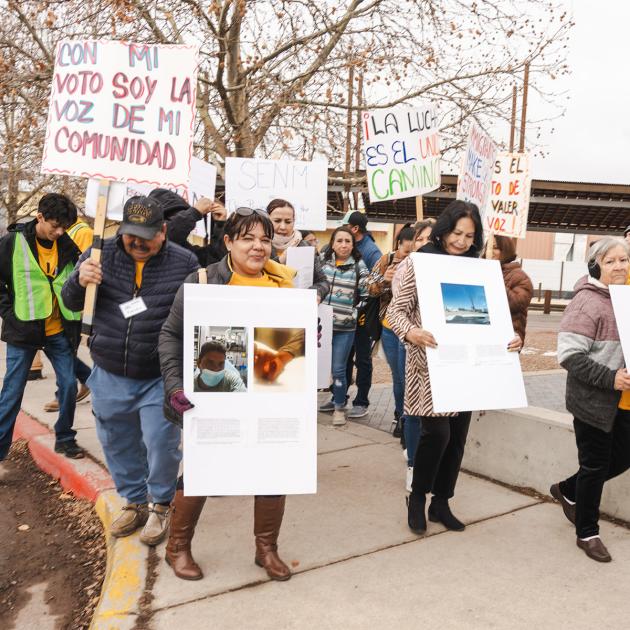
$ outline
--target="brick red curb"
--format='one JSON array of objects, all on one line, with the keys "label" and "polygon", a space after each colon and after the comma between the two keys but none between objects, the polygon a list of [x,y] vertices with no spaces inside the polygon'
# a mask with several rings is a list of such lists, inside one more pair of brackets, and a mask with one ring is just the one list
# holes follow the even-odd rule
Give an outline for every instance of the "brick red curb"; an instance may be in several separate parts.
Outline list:
[{"label": "brick red curb", "polygon": [[14,439],[26,439],[31,455],[39,468],[54,478],[59,480],[63,488],[71,492],[76,496],[95,502],[101,492],[114,488],[114,482],[106,470],[100,465],[88,458],[74,460],[54,452],[54,446],[55,440],[54,435],[48,428],[40,423],[34,418],[21,411],[18,415],[14,432]]}]

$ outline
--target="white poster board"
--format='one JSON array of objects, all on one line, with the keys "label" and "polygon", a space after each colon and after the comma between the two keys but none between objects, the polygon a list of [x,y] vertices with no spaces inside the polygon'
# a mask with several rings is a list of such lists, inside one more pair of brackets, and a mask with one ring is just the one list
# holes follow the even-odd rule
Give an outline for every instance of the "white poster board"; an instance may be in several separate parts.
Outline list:
[{"label": "white poster board", "polygon": [[415,271],[423,329],[432,333],[438,344],[436,349],[426,349],[434,410],[440,412],[518,408],[527,406],[525,388],[518,354],[507,352],[507,345],[515,337],[499,261],[432,254],[410,254]]},{"label": "white poster board", "polygon": [[492,179],[492,175],[496,159],[497,149],[491,138],[474,122],[470,127],[466,149],[462,160],[458,177],[456,199],[474,203],[478,206],[480,213],[483,217],[490,194]]},{"label": "white poster board", "polygon": [[186,186],[189,178],[193,131],[196,108],[196,77],[199,60],[197,47],[184,45],[151,45],[109,40],[62,40],[57,44],[42,165],[42,172],[47,173],[172,186]]},{"label": "white poster board", "polygon": [[521,239],[526,237],[531,181],[529,153],[518,153],[500,152],[497,156],[494,165],[491,188],[490,202],[485,208],[483,219],[484,229],[498,235]]},{"label": "white poster board", "polygon": [[441,182],[440,165],[440,138],[436,108],[431,104],[427,104],[419,108],[401,106],[364,112],[362,116],[363,128],[363,148],[370,201],[374,202],[418,196],[439,188]]},{"label": "white poster board", "polygon": [[318,316],[321,336],[319,342],[317,362],[317,389],[325,389],[329,387],[331,383],[332,355],[333,319],[333,306],[326,304],[320,304],[318,307]]},{"label": "white poster board", "polygon": [[295,288],[308,289],[313,286],[314,261],[315,253],[314,247],[289,247],[286,251],[286,265],[296,270],[296,275],[293,281]]},{"label": "white poster board", "polygon": [[610,284],[609,288],[611,299],[616,321],[625,362],[626,366],[630,366],[630,285],[614,285]]},{"label": "white poster board", "polygon": [[[183,435],[185,491],[187,495],[278,495],[316,492],[317,403],[316,398],[316,337],[317,311],[314,291],[300,290],[272,290],[267,288],[184,284],[184,392],[196,407],[185,413]],[[195,372],[198,350],[209,340],[221,343],[242,362],[236,367],[242,375],[241,386],[233,391],[200,391],[201,385]],[[274,383],[256,376],[255,357],[261,358],[261,348],[279,350],[303,331],[301,348]]]},{"label": "white poster board", "polygon": [[[194,206],[201,197],[214,199],[215,193],[217,171],[215,166],[193,156],[191,162],[190,183],[184,187],[166,187],[184,198],[189,204]],[[114,221],[122,221],[124,203],[131,197],[137,195],[148,195],[156,186],[148,184],[140,184],[132,182],[111,182],[109,189],[107,208],[107,219]],[[87,185],[85,201],[85,215],[95,218],[98,199],[99,180],[90,178]],[[194,233],[201,237],[205,237],[205,225],[203,219],[196,224]],[[208,229],[209,231],[211,218],[208,214]]]},{"label": "white poster board", "polygon": [[239,207],[264,209],[272,199],[279,198],[289,201],[295,208],[296,229],[326,231],[326,220],[328,163],[324,160],[307,161],[289,160],[278,160],[226,157],[225,162],[225,204],[229,214]]}]

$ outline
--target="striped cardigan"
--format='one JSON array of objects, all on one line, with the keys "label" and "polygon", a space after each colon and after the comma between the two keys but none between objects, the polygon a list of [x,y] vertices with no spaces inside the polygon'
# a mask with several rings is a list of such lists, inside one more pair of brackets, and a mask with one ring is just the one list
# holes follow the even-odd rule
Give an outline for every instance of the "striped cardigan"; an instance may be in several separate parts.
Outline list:
[{"label": "striped cardigan", "polygon": [[324,303],[333,305],[333,331],[340,332],[352,331],[356,329],[357,308],[367,296],[367,280],[369,273],[363,261],[359,260],[358,265],[359,277],[357,282],[354,257],[350,256],[345,262],[337,267],[334,252],[330,260],[322,257],[322,270],[326,276],[330,287],[328,295]]},{"label": "striped cardigan", "polygon": [[387,309],[386,316],[391,328],[405,345],[406,351],[404,411],[406,415],[420,416],[449,417],[457,416],[458,412],[438,413],[433,410],[431,387],[429,377],[427,360],[425,348],[405,342],[405,335],[414,327],[422,328],[416,283],[414,263],[409,262],[395,294]]}]

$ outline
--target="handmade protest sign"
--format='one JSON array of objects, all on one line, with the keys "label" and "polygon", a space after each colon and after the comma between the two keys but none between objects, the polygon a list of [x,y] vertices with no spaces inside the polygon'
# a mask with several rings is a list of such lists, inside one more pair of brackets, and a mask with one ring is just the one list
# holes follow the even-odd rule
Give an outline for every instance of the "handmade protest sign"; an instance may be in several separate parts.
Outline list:
[{"label": "handmade protest sign", "polygon": [[165,186],[187,186],[189,179],[193,129],[196,106],[197,47],[181,45],[150,45],[108,40],[63,40],[57,44],[42,167],[41,172]]},{"label": "handmade protest sign", "polygon": [[484,229],[491,231],[496,235],[518,238],[525,238],[526,234],[531,183],[529,163],[529,155],[525,153],[516,153],[502,152],[497,155],[494,166],[491,188],[490,201],[486,206],[483,215]]},{"label": "handmade protest sign", "polygon": [[438,412],[517,408],[528,406],[518,353],[507,352],[508,343],[515,337],[499,261],[430,254],[414,254],[410,256],[415,272],[423,329],[431,332],[437,342],[437,348],[427,348],[426,352],[434,410]]},{"label": "handmade protest sign", "polygon": [[458,178],[456,198],[465,201],[476,204],[482,214],[489,198],[492,180],[492,174],[496,158],[497,149],[492,139],[474,122],[470,127],[466,149],[462,160]]},{"label": "handmade protest sign", "polygon": [[[193,156],[191,160],[190,184],[185,187],[166,187],[184,198],[192,206],[202,197],[214,199],[216,183],[216,167]],[[156,186],[147,184],[140,184],[132,182],[110,182],[109,193],[107,201],[107,219],[115,221],[121,221],[125,202],[131,197],[137,195],[148,195]],[[98,180],[90,179],[87,186],[85,201],[85,215],[92,217],[96,216],[96,211],[98,195]],[[205,236],[205,228],[204,221],[200,219],[195,228],[194,233],[200,236]]]},{"label": "handmade protest sign", "polygon": [[609,289],[614,313],[626,366],[630,365],[630,286],[626,285],[616,285],[610,284]]},{"label": "handmade protest sign", "polygon": [[327,178],[327,162],[323,160],[308,161],[286,160],[274,160],[250,158],[235,158],[227,157],[225,163],[226,210],[229,214],[239,207],[247,207],[264,209],[271,200],[279,198],[289,201],[295,207],[295,227],[299,229],[326,230]]},{"label": "handmade protest sign", "polygon": [[363,149],[366,168],[370,201],[373,202],[417,196],[436,189],[440,186],[440,138],[436,110],[431,104],[418,108],[410,108],[401,106],[387,109],[363,112]]},{"label": "handmade protest sign", "polygon": [[[317,361],[317,309],[315,292],[310,290],[271,290],[267,288],[184,284],[184,392],[195,407],[184,414],[183,434],[185,495],[266,495],[315,493],[317,483]],[[216,372],[208,375],[201,361],[203,352],[225,349],[225,368],[218,378]],[[275,380],[268,380],[265,366],[276,351],[293,357]]]}]

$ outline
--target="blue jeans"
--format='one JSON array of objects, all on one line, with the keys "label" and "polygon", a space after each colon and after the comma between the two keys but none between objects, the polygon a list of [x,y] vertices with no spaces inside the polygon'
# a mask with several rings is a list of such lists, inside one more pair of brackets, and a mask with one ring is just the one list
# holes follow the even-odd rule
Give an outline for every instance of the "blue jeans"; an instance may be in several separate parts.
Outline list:
[{"label": "blue jeans", "polygon": [[[75,355],[67,338],[63,332],[47,337],[43,350],[51,362],[55,373],[57,388],[59,392],[59,417],[54,426],[57,443],[74,440],[77,432],[72,429],[74,420],[76,397]],[[37,349],[14,346],[7,343],[6,358],[6,371],[0,396],[0,461],[6,458],[11,444],[15,422],[20,409],[29,371]]]},{"label": "blue jeans", "polygon": [[91,373],[91,368],[80,359],[76,356],[75,365],[75,371],[77,380],[82,384],[85,384]]},{"label": "blue jeans", "polygon": [[405,362],[406,352],[404,346],[394,332],[384,326],[382,330],[381,341],[386,358],[392,374],[394,400],[395,402],[395,410],[398,416],[402,416],[404,407],[405,369]]},{"label": "blue jeans", "polygon": [[422,419],[421,416],[416,416],[404,415],[404,431],[405,443],[407,451],[407,459],[409,467],[414,467],[415,456],[419,441],[422,427],[421,423]]},{"label": "blue jeans", "polygon": [[346,396],[348,385],[346,370],[349,355],[354,341],[355,335],[355,331],[334,331],[332,341],[332,373],[333,381],[332,385],[333,401],[336,408],[341,408],[345,406],[346,402]]},{"label": "blue jeans", "polygon": [[136,379],[115,375],[95,365],[87,382],[92,394],[92,406],[96,421],[97,434],[103,448],[108,468],[120,495],[132,503],[146,503],[149,495],[155,503],[170,503],[174,496],[180,462],[182,455],[179,447],[181,436],[180,429],[166,420],[163,414],[164,389],[162,379]]},{"label": "blue jeans", "polygon": [[349,384],[352,380],[352,373],[353,365],[356,366],[356,376],[355,381],[357,388],[357,392],[352,404],[355,406],[369,407],[369,393],[372,382],[372,376],[373,368],[371,355],[373,346],[373,342],[365,327],[366,326],[357,326],[354,339],[354,345],[351,349],[347,363],[347,370],[346,379]]}]

